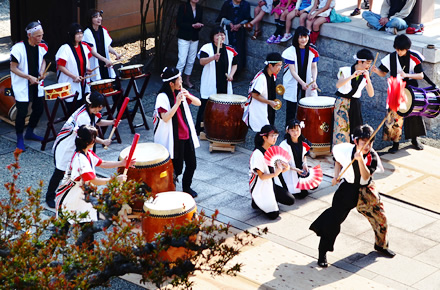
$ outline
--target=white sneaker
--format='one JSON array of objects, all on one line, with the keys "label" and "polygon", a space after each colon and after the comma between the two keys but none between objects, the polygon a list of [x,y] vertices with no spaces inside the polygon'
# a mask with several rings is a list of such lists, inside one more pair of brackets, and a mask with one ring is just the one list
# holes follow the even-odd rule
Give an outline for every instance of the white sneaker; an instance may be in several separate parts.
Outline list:
[{"label": "white sneaker", "polygon": [[385,27],[385,31],[390,34],[395,35],[397,35],[397,29],[394,27]]},{"label": "white sneaker", "polygon": [[286,42],[292,38],[294,36],[290,33],[287,33],[287,35],[286,33],[280,41],[282,42]]}]

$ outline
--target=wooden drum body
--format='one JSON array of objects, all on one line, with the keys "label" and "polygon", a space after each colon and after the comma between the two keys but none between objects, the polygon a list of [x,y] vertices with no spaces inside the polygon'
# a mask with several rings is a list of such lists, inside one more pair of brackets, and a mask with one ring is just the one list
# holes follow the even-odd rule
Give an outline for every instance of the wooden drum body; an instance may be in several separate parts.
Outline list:
[{"label": "wooden drum body", "polygon": [[247,98],[239,95],[223,94],[216,94],[210,96],[207,102],[204,114],[204,126],[206,137],[209,141],[222,143],[233,144],[244,142],[247,134],[248,127],[242,120],[244,108]]},{"label": "wooden drum body", "polygon": [[119,68],[120,74],[120,78],[123,79],[129,79],[132,77],[134,77],[139,76],[143,74],[142,69],[143,65],[141,64],[135,64],[137,65],[132,65]]},{"label": "wooden drum body", "polygon": [[[160,192],[171,191],[175,190],[175,187],[173,179],[173,165],[169,153],[165,147],[156,143],[138,143],[132,157],[136,159],[136,162],[134,168],[129,168],[127,174],[127,180],[134,180],[137,182],[143,182],[151,188],[153,195]],[[140,199],[132,205],[133,211],[142,212],[144,200]],[[129,154],[131,146],[129,146],[120,153],[119,160],[123,160]],[[117,172],[122,173],[125,168],[119,168]]]},{"label": "wooden drum body", "polygon": [[[182,192],[171,191],[157,194],[153,202],[144,202],[144,210],[147,214],[142,220],[142,231],[147,242],[151,242],[155,240],[155,236],[163,231],[166,226],[174,228],[184,225],[196,217],[197,213],[197,209],[195,201],[189,194]],[[180,257],[184,256],[186,251],[185,247],[170,247],[167,251],[160,254],[163,259],[169,261],[173,261]]]},{"label": "wooden drum body", "polygon": [[335,98],[329,97],[307,97],[299,100],[298,106],[297,117],[298,121],[304,121],[306,127],[302,129],[302,135],[312,143],[313,153],[317,155],[331,154],[331,144],[333,129],[333,115]]},{"label": "wooden drum body", "polygon": [[114,86],[114,79],[104,79],[102,80],[101,80],[93,82],[90,83],[91,91],[97,91],[102,94],[114,92],[115,91]]},{"label": "wooden drum body", "polygon": [[[14,121],[16,120],[16,116],[17,112],[15,103],[16,103],[12,88],[10,75],[6,75],[0,79],[0,113],[8,118],[9,120]],[[31,103],[29,103],[28,112],[28,116],[30,115],[32,111],[31,107]]]},{"label": "wooden drum body", "polygon": [[71,84],[66,82],[67,83],[59,83],[44,87],[45,95],[45,99],[48,100],[54,100],[58,98],[58,97],[63,98],[71,95]]}]

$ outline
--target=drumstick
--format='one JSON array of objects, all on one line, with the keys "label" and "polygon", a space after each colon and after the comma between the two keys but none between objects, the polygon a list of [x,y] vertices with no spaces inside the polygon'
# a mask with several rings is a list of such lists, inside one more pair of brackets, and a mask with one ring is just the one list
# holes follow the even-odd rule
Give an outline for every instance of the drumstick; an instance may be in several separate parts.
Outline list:
[{"label": "drumstick", "polygon": [[[315,83],[315,80],[312,80],[308,85],[307,83],[307,87],[308,87],[312,84]],[[320,92],[322,91],[318,88],[315,89],[319,92]]]},{"label": "drumstick", "polygon": [[137,132],[134,136],[130,150],[129,155],[128,155],[125,167],[123,174],[124,175],[126,175],[128,171],[128,169],[130,165],[132,158],[134,152],[140,136],[139,132],[138,134]]},{"label": "drumstick", "polygon": [[[371,65],[370,70],[374,65],[375,67],[375,64],[377,60],[379,53],[380,52],[377,52],[372,66]],[[370,77],[371,75],[372,71],[371,73],[370,71]]]},{"label": "drumstick", "polygon": [[92,74],[94,75],[91,75],[83,77],[83,79],[86,79],[91,78],[95,76],[97,76],[97,74]]},{"label": "drumstick", "polygon": [[43,73],[39,78],[38,76],[38,81],[40,81],[44,76],[47,72],[51,64],[51,62],[49,62],[49,63],[46,67],[44,72]]},{"label": "drumstick", "polygon": [[[114,124],[115,124],[112,129],[111,134],[110,132],[109,139],[111,140],[112,137],[115,132],[116,129],[128,104],[130,100],[130,98],[128,97],[126,97],[120,109]],[[108,150],[108,146],[104,146],[104,149]]]},{"label": "drumstick", "polygon": [[98,66],[91,70],[91,72],[92,72],[99,68],[100,66],[98,64]]}]

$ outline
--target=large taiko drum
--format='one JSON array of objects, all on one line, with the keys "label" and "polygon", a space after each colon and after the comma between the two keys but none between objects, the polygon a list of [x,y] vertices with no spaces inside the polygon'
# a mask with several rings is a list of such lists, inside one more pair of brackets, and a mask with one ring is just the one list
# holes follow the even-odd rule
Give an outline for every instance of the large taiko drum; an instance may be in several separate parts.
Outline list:
[{"label": "large taiko drum", "polygon": [[[156,235],[162,232],[166,226],[174,228],[184,225],[196,217],[197,213],[197,209],[195,201],[189,194],[182,192],[171,191],[157,194],[152,202],[148,201],[144,203],[144,210],[147,214],[142,220],[142,232],[148,243],[154,241]],[[161,257],[165,260],[169,261],[173,261],[185,254],[186,249],[182,247],[172,247],[166,252],[161,253]]]},{"label": "large taiko drum", "polygon": [[333,115],[335,98],[331,97],[307,97],[299,100],[298,104],[297,119],[305,122],[305,128],[302,129],[302,135],[312,143],[313,153],[316,155],[320,155],[329,154],[331,151],[331,143],[333,128]]},{"label": "large taiko drum", "polygon": [[142,64],[134,64],[136,65],[131,65],[119,68],[120,74],[120,78],[123,79],[129,79],[132,77],[134,77],[139,76],[143,74],[142,70],[143,66]]},{"label": "large taiko drum", "polygon": [[421,116],[429,118],[434,118],[438,116],[440,112],[440,89],[435,87],[420,88],[411,86],[405,87],[405,93],[407,97],[407,102],[401,106],[397,112],[400,116],[404,117],[413,116]]},{"label": "large taiko drum", "polygon": [[245,105],[247,98],[239,95],[227,94],[216,94],[210,96],[207,102],[204,115],[204,127],[206,138],[210,141],[222,143],[233,144],[244,142],[245,140],[248,128],[242,120]]},{"label": "large taiko drum", "polygon": [[115,91],[115,80],[113,79],[104,79],[98,81],[92,82],[89,84],[91,89],[91,91],[97,91],[102,94],[110,93]]},{"label": "large taiko drum", "polygon": [[[11,121],[15,121],[17,112],[15,103],[16,103],[15,99],[13,95],[12,87],[11,83],[11,79],[10,75],[6,75],[0,79],[0,113],[5,116],[7,116]],[[30,115],[32,111],[31,107],[31,103],[29,103],[28,112],[28,116]]]},{"label": "large taiko drum", "polygon": [[58,98],[64,98],[71,95],[71,84],[67,82],[63,83],[58,83],[48,86],[44,87],[45,95],[45,99],[48,100],[54,100]]},{"label": "large taiko drum", "polygon": [[[155,143],[141,143],[136,146],[133,156],[136,160],[134,168],[129,168],[127,174],[127,179],[146,183],[151,189],[153,194],[161,192],[176,190],[173,179],[173,165],[168,150],[162,145]],[[133,211],[142,212],[144,200],[140,199],[130,206],[132,206]],[[131,146],[130,146],[121,151],[119,158],[121,160],[128,156]],[[119,173],[123,173],[123,168],[118,168]]]}]

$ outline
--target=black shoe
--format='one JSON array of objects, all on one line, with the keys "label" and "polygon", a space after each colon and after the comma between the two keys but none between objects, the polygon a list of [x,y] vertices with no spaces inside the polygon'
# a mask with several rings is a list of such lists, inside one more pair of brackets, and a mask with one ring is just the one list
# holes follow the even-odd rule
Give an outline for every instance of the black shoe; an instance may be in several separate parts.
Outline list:
[{"label": "black shoe", "polygon": [[318,260],[318,264],[321,268],[325,268],[329,266],[328,265],[326,257],[326,252],[322,253],[320,253],[319,256]]},{"label": "black shoe", "polygon": [[355,16],[360,15],[361,12],[359,8],[355,8],[354,11],[349,15],[351,16]]},{"label": "black shoe", "polygon": [[416,138],[412,140],[412,144],[416,150],[423,150],[424,148],[424,147]]},{"label": "black shoe", "polygon": [[294,194],[294,197],[297,199],[303,199],[309,195],[309,192],[306,190],[301,190],[301,192],[297,194]]},{"label": "black shoe", "polygon": [[374,247],[375,250],[386,256],[391,258],[395,256],[397,254],[391,250],[390,249],[381,247],[375,244]]},{"label": "black shoe", "polygon": [[399,143],[397,142],[393,142],[393,146],[387,151],[392,154],[393,154],[397,152],[399,148]]},{"label": "black shoe", "polygon": [[192,189],[190,187],[189,189],[183,190],[185,192],[189,194],[194,198],[196,198],[198,195],[199,194]]}]

